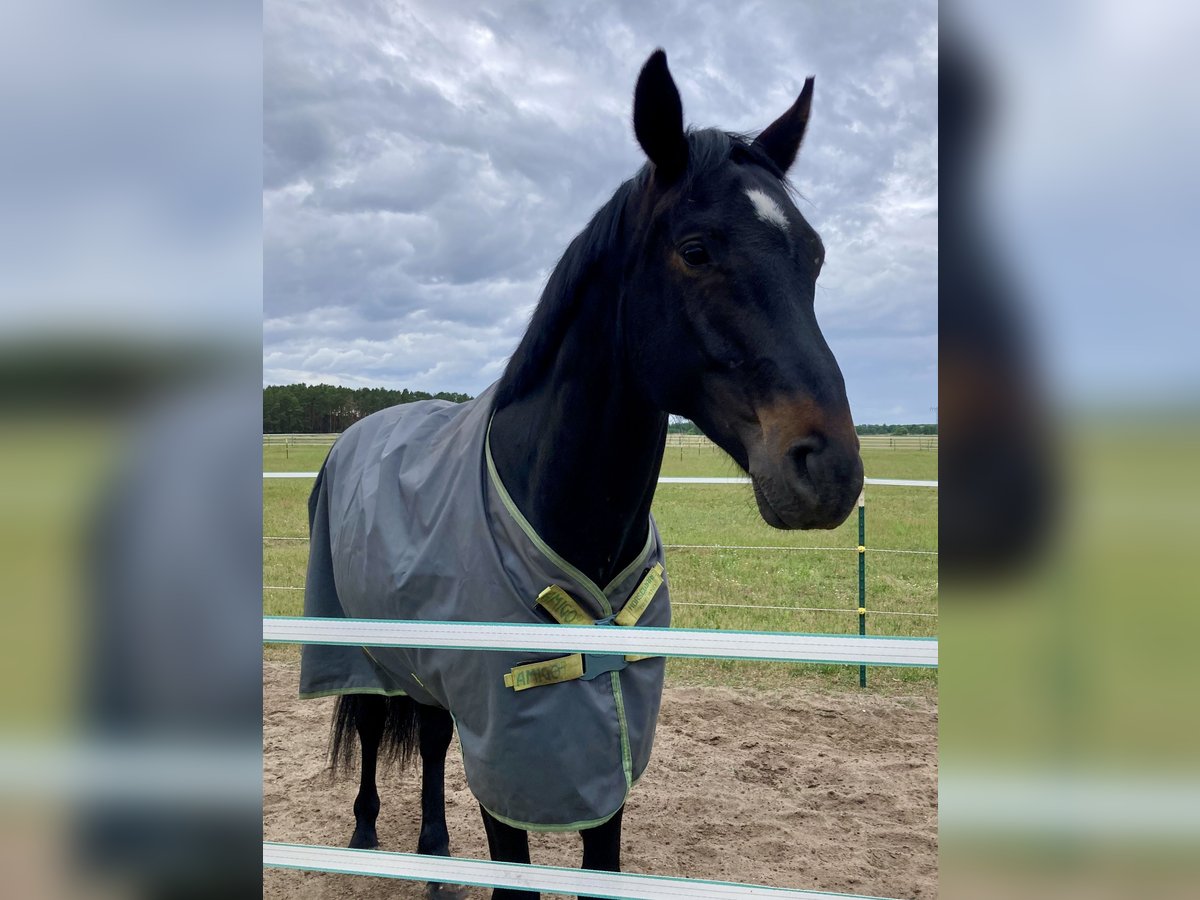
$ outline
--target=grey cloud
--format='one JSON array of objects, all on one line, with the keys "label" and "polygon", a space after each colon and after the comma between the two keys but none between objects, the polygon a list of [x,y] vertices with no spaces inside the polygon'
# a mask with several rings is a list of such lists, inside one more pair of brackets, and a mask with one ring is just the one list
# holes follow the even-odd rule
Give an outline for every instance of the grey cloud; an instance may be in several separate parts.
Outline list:
[{"label": "grey cloud", "polygon": [[298,112],[290,112],[271,118],[264,145],[263,174],[264,186],[268,188],[282,187],[331,157],[334,147],[329,131],[319,117]]},{"label": "grey cloud", "polygon": [[[690,122],[757,132],[789,106],[807,73],[818,76],[811,129],[793,173],[803,212],[824,236],[830,259],[818,288],[818,313],[831,341],[884,343],[897,334],[926,339],[936,334],[937,101],[936,101],[936,4],[888,3],[862,10],[833,4],[764,3],[735,9],[716,3],[526,3],[478,11],[473,4],[421,2],[405,7],[359,2],[269,2],[265,9],[264,186],[265,380],[298,379],[479,391],[497,375],[513,349],[549,270],[576,231],[643,159],[628,124],[632,88],[639,66],[655,46],[666,46]],[[868,362],[848,364],[856,414],[892,391],[896,373]],[[936,359],[936,345],[896,338],[911,371],[924,371]],[[936,385],[916,380],[913,409],[936,404]]]},{"label": "grey cloud", "polygon": [[421,212],[434,203],[445,192],[445,185],[464,180],[470,162],[454,150],[426,145],[412,145],[405,147],[390,146],[358,167],[347,182],[321,186],[308,202],[333,212],[348,213],[378,211],[401,213]]}]

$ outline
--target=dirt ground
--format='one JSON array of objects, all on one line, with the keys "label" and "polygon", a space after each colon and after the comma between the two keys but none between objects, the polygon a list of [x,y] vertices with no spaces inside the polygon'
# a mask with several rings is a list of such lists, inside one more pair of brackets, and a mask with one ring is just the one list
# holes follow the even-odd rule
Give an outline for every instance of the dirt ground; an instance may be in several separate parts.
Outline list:
[{"label": "dirt ground", "polygon": [[[630,797],[624,818],[622,865],[627,871],[899,898],[937,897],[937,708],[934,699],[834,693],[749,692],[707,687],[668,687],[664,696],[652,762]],[[344,846],[353,830],[354,780],[331,781],[324,759],[333,700],[297,700],[298,667],[270,661],[264,665],[264,836],[266,840]],[[423,885],[389,879],[265,870],[263,898],[423,898]],[[378,825],[382,850],[413,851],[417,843],[419,772],[382,773],[379,786],[383,806]],[[447,818],[455,856],[488,858],[478,806],[466,786],[459,752],[452,746],[447,766]],[[531,834],[531,859],[540,864],[578,866],[582,847],[577,834]],[[484,890],[467,891],[472,900],[487,898]]]}]

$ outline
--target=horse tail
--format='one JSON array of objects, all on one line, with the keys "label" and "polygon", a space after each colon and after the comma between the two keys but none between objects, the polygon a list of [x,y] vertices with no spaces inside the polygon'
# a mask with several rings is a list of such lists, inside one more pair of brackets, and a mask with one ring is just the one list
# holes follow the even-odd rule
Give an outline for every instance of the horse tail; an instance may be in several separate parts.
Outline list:
[{"label": "horse tail", "polygon": [[385,697],[371,694],[343,694],[338,697],[331,726],[329,758],[334,773],[345,773],[355,767],[360,734],[367,740],[377,739],[379,743],[379,760],[385,763],[398,763],[402,769],[413,759],[419,749],[419,720],[417,703],[405,695]]}]

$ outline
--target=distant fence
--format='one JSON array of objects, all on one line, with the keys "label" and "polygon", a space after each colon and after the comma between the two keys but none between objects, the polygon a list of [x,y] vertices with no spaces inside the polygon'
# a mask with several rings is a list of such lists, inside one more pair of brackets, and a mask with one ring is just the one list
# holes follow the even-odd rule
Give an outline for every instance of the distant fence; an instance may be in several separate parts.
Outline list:
[{"label": "distant fence", "polygon": [[859,435],[861,449],[896,449],[937,451],[939,448],[937,435]]},{"label": "distant fence", "polygon": [[[938,435],[861,435],[859,439],[862,449],[875,449],[938,450]],[[341,433],[307,434],[263,434],[263,446],[329,446],[339,437]],[[666,441],[667,448],[681,449],[690,448],[699,451],[717,449],[715,444],[708,438],[702,435],[682,434],[668,434]]]},{"label": "distant fence", "polygon": [[[859,435],[860,446],[865,449],[929,450],[938,451],[938,435]],[[694,449],[699,451],[716,449],[716,445],[706,436],[687,434],[667,434],[666,447],[670,449]]]},{"label": "distant fence", "polygon": [[339,437],[341,433],[293,434],[269,434],[263,433],[263,446],[295,446],[300,445],[329,446]]},{"label": "distant fence", "polygon": [[679,434],[669,433],[666,439],[666,446],[677,448],[679,447],[714,448],[715,444],[710,439],[703,435],[683,434]]}]

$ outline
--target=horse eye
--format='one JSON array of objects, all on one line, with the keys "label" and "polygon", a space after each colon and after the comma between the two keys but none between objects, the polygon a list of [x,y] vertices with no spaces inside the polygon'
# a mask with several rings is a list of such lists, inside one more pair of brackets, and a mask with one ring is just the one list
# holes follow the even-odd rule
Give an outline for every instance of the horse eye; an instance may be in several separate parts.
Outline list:
[{"label": "horse eye", "polygon": [[709,262],[710,258],[707,251],[701,243],[697,242],[689,242],[679,252],[687,264],[694,267],[701,266]]}]

